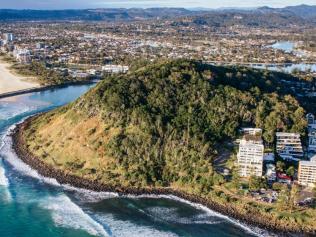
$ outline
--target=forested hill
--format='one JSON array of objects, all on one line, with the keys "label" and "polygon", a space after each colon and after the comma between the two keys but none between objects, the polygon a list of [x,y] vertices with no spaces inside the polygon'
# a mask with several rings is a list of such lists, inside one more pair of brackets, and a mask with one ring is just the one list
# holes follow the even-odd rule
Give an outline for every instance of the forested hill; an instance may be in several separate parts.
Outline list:
[{"label": "forested hill", "polygon": [[264,129],[264,137],[267,142],[273,142],[275,131],[290,131],[303,133],[306,125],[304,111],[295,98],[287,94],[287,87],[282,86],[281,80],[294,80],[290,75],[246,69],[209,66],[195,61],[178,60],[158,63],[141,68],[124,75],[108,77],[85,95],[70,105],[35,118],[26,132],[28,147],[33,153],[48,163],[78,175],[117,185],[155,186],[193,185],[197,188],[210,188],[213,181],[212,159],[216,153],[215,144],[236,136],[238,129],[242,126],[256,126]]}]

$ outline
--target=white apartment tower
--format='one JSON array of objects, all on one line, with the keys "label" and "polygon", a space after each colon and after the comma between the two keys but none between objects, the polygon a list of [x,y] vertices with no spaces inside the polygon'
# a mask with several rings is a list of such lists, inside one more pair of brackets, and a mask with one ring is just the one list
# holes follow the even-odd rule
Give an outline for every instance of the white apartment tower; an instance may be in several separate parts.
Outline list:
[{"label": "white apartment tower", "polygon": [[275,134],[277,139],[276,146],[277,152],[281,157],[282,158],[286,160],[298,160],[302,159],[304,155],[302,146],[300,138],[300,134],[292,133],[287,133],[279,132]]},{"label": "white apartment tower", "polygon": [[258,176],[262,176],[263,168],[263,163],[264,147],[263,142],[261,138],[257,136],[246,135],[240,142],[239,147],[239,151],[237,157],[238,161],[239,175],[242,177],[249,177],[253,175]]},{"label": "white apartment tower", "polygon": [[309,161],[301,161],[299,162],[298,177],[298,183],[301,185],[305,186],[314,187],[316,183],[316,162],[315,160],[311,160]]}]

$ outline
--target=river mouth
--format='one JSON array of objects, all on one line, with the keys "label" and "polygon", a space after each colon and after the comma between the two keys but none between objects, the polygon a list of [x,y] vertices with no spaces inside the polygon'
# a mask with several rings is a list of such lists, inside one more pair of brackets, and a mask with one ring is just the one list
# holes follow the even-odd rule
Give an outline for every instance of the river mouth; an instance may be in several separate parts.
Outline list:
[{"label": "river mouth", "polygon": [[13,151],[8,129],[29,116],[41,112],[63,105],[75,99],[89,89],[90,85],[86,87],[82,86],[39,92],[22,96],[10,102],[10,106],[4,106],[8,101],[0,100],[0,114],[4,115],[0,118],[1,148],[0,155],[2,161],[0,165],[0,219],[6,217],[7,221],[0,228],[0,236],[40,236],[83,236],[149,236],[147,235],[168,237],[177,236],[194,236],[201,237],[208,236],[212,233],[216,233],[216,236],[258,236],[257,230],[242,225],[227,217],[218,214],[204,207],[170,196],[129,196],[119,197],[114,193],[98,193],[75,188],[65,185],[60,185],[56,180],[44,178],[20,160]]}]

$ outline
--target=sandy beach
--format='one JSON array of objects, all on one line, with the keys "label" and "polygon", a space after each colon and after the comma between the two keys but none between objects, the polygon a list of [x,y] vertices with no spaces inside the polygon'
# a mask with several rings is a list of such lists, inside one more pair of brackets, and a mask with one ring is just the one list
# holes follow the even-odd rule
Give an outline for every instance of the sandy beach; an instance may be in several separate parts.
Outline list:
[{"label": "sandy beach", "polygon": [[10,64],[5,62],[0,59],[0,94],[5,93],[26,89],[37,87],[39,87],[39,84],[35,82],[31,82],[32,78],[25,77],[17,75],[11,72],[9,68]]}]

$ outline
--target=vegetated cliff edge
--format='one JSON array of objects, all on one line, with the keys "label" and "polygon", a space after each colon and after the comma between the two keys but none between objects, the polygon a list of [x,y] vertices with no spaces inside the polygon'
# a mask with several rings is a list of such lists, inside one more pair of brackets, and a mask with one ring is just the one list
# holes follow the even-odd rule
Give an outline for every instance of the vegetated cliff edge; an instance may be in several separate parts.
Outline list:
[{"label": "vegetated cliff edge", "polygon": [[280,209],[274,205],[254,202],[244,198],[234,191],[230,181],[224,180],[222,176],[214,171],[212,162],[217,153],[215,145],[235,137],[239,127],[255,125],[264,129],[264,139],[269,143],[273,142],[275,131],[290,131],[304,133],[306,124],[304,117],[304,110],[290,93],[287,87],[282,85],[281,80],[298,80],[286,74],[259,71],[243,68],[228,68],[205,65],[197,61],[176,60],[154,64],[123,75],[107,78],[86,94],[73,103],[45,114],[32,118],[17,128],[14,137],[15,149],[22,159],[44,175],[55,178],[62,183],[69,183],[75,186],[101,191],[113,191],[138,194],[143,193],[172,194],[202,203],[220,212],[262,227],[275,230],[311,233],[315,231],[315,209],[294,210]]}]

